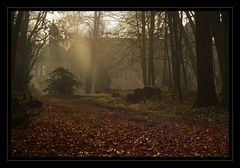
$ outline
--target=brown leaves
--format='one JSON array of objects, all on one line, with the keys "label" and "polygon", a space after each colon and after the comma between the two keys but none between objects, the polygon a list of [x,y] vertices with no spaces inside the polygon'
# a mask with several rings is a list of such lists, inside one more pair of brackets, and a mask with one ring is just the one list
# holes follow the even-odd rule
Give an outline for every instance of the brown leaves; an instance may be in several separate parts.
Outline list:
[{"label": "brown leaves", "polygon": [[[57,157],[83,157],[96,156],[113,157],[136,156],[144,156],[153,157],[172,156],[174,157],[179,156],[184,157],[191,156],[195,157],[210,156],[228,156],[228,129],[218,126],[213,123],[206,125],[200,125],[192,123],[187,123],[183,121],[175,121],[163,120],[160,118],[155,118],[158,122],[153,122],[151,117],[142,115],[142,120],[138,121],[132,120],[136,116],[133,111],[132,114],[125,111],[121,112],[117,109],[115,110],[97,106],[83,102],[72,102],[68,100],[60,100],[54,99],[46,103],[46,107],[45,111],[32,119],[30,123],[22,127],[15,128],[11,130],[11,150],[12,156],[18,156],[41,157],[50,156]],[[127,113],[129,115],[123,115]]]}]

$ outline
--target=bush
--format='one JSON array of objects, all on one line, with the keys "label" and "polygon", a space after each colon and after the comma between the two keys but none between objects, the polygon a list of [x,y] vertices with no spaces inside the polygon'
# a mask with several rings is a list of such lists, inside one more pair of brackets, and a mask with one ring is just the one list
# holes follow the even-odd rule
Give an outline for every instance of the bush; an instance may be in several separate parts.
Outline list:
[{"label": "bush", "polygon": [[146,101],[147,100],[156,98],[160,100],[161,100],[161,90],[162,89],[158,88],[145,87],[141,89],[139,88],[135,89],[133,93],[134,94],[128,94],[127,97],[127,102],[132,103],[137,103],[142,101]]},{"label": "bush", "polygon": [[49,95],[73,95],[75,90],[79,88],[81,85],[81,83],[76,80],[76,76],[66,69],[65,69],[61,67],[59,68],[57,68],[49,74],[51,78],[46,81],[49,83],[47,87],[44,91],[48,92]]},{"label": "bush", "polygon": [[106,97],[99,97],[101,98],[97,98],[96,101],[99,105],[100,104],[104,105],[110,103],[111,103],[110,99],[109,99]]},{"label": "bush", "polygon": [[127,98],[126,96],[127,102],[132,103],[133,103],[133,104],[138,102],[138,100],[136,96],[134,95],[136,94],[130,94],[132,93],[128,94],[127,93]]},{"label": "bush", "polygon": [[112,97],[120,97],[120,93],[118,92],[113,92],[112,95]]}]

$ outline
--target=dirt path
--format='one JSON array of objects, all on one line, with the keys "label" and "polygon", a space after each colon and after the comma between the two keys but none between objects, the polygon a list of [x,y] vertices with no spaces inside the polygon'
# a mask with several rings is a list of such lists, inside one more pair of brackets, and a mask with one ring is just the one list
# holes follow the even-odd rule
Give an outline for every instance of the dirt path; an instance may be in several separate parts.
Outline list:
[{"label": "dirt path", "polygon": [[32,118],[30,122],[19,127],[11,129],[11,153],[13,157],[19,157],[23,156],[30,157],[56,157],[60,156],[64,157],[107,156],[118,156],[122,157],[129,156],[183,156],[228,156],[228,129],[212,124],[204,125],[192,124],[182,121],[171,121],[146,115],[140,115],[131,109],[125,108],[103,107],[92,103],[86,99],[43,99],[44,106],[42,112]]}]

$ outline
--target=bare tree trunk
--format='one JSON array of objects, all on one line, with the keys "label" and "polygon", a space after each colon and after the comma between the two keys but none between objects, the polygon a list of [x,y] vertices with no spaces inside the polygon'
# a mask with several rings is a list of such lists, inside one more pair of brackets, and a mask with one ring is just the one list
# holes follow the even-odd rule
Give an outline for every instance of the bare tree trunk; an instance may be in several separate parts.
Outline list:
[{"label": "bare tree trunk", "polygon": [[[168,31],[169,23],[167,12],[165,12],[165,44],[166,58],[168,62],[168,71],[169,75],[168,73],[169,79],[169,86],[171,90],[173,87],[172,77],[173,77],[171,68],[171,64],[169,56],[168,47],[168,41],[169,37],[168,39],[169,36]],[[167,26],[166,22],[167,23],[168,21],[168,28]]]},{"label": "bare tree trunk", "polygon": [[164,39],[164,62],[163,75],[163,79],[162,84],[163,82],[163,87],[167,86],[166,85],[166,68],[167,64],[166,66],[167,61],[168,53],[167,36],[167,16],[165,13],[164,26],[164,36],[165,34]]},{"label": "bare tree trunk", "polygon": [[176,58],[175,60],[176,51],[174,43],[173,30],[172,20],[172,16],[170,12],[168,12],[168,23],[170,31],[170,42],[171,50],[171,54],[172,60],[171,58],[172,67],[173,85],[174,87],[173,88],[176,93],[177,91],[177,87],[176,82],[177,84],[176,73],[177,73],[176,70],[177,72],[176,65]]},{"label": "bare tree trunk", "polygon": [[197,68],[196,64],[195,53],[194,55],[193,47],[191,47],[190,42],[187,35],[186,30],[185,32],[184,27],[182,27],[183,35],[183,39],[186,46],[186,50],[187,50],[189,54],[188,53],[188,57],[190,61],[192,68],[193,71],[196,76],[197,76],[197,71],[196,66]]},{"label": "bare tree trunk", "polygon": [[148,69],[149,67],[148,74],[148,85],[151,86],[155,86],[154,68],[153,57],[154,53],[153,49],[154,51],[154,28],[155,14],[152,10],[150,13],[151,17],[150,15],[150,25],[149,42],[149,65]]},{"label": "bare tree trunk", "polygon": [[174,40],[176,48],[176,55],[175,55],[177,72],[176,74],[177,88],[179,96],[180,101],[182,101],[182,94],[181,83],[180,80],[181,82],[180,63],[181,65],[180,60],[180,56],[181,50],[179,44],[179,34],[177,30],[177,24],[178,26],[177,22],[178,14],[177,12],[173,12],[173,24]]},{"label": "bare tree trunk", "polygon": [[179,50],[180,52],[179,45],[179,39],[177,29],[177,14],[178,16],[177,12],[169,12],[168,15],[169,22],[170,34],[171,39],[170,40],[171,44],[172,56],[172,66],[173,70],[174,88],[175,92],[179,93],[178,94],[179,100],[182,101],[182,95],[180,79],[180,69]]},{"label": "bare tree trunk", "polygon": [[[31,80],[32,76],[31,75],[31,70],[34,65],[35,62],[40,50],[43,46],[46,41],[46,40],[48,36],[47,35],[36,42],[36,39],[37,33],[41,31],[46,26],[44,21],[47,13],[46,11],[42,12],[39,12],[38,16],[34,20],[36,21],[34,26],[32,30],[29,30],[29,24],[30,20],[29,20],[31,12],[27,11],[19,11],[16,15],[16,22],[14,26],[13,21],[12,19],[12,36],[13,34],[12,41],[12,63],[12,74],[13,72],[12,81],[14,88],[13,86],[14,91],[19,92],[28,92],[29,88],[29,84]],[[40,41],[42,42],[39,46],[39,42],[38,44],[36,43]]]},{"label": "bare tree trunk", "polygon": [[100,18],[100,12],[96,11],[94,11],[94,21],[93,36],[91,42],[91,52],[90,65],[88,73],[86,79],[86,84],[85,93],[87,94],[91,93],[91,89],[93,84],[94,77],[96,65],[97,44],[99,24]]},{"label": "bare tree trunk", "polygon": [[172,79],[173,75],[171,74],[173,74],[171,68],[172,70],[171,65],[171,64],[168,51],[167,49],[167,56],[166,54],[168,63],[169,79],[169,86],[171,90],[173,87],[173,80]]},{"label": "bare tree trunk", "polygon": [[193,33],[195,33],[196,29],[195,30],[195,25],[193,21],[191,15],[190,17],[189,11],[185,11],[186,14],[191,26]]},{"label": "bare tree trunk", "polygon": [[27,92],[28,90],[28,80],[27,69],[28,67],[27,60],[29,57],[29,49],[27,41],[27,35],[29,20],[29,11],[24,11],[23,16],[23,21],[21,25],[20,32],[20,39],[21,43],[19,43],[18,48],[19,56],[19,60],[21,60],[21,62],[22,63],[18,64],[18,70],[20,70],[24,73],[20,73],[23,75],[21,76],[18,75],[18,81],[17,79],[18,85],[17,83],[18,87],[17,90],[24,92]]},{"label": "bare tree trunk", "polygon": [[213,12],[212,19],[212,30],[215,41],[217,51],[219,62],[221,76],[222,82],[222,92],[221,90],[222,95],[222,99],[220,103],[222,105],[227,109],[229,105],[229,66],[229,40],[229,16],[227,12],[223,12],[222,15],[222,23],[220,20],[220,12]]},{"label": "bare tree trunk", "polygon": [[213,58],[213,66],[214,80],[217,87],[218,85],[218,80],[216,70],[216,65],[214,57]]},{"label": "bare tree trunk", "polygon": [[196,43],[197,65],[197,73],[198,91],[197,98],[194,106],[200,107],[203,106],[207,106],[216,105],[217,103],[217,98],[215,88],[213,72],[213,64],[212,60],[213,58],[212,51],[211,24],[211,20],[210,18],[211,12],[203,11],[197,11],[196,14]]},{"label": "bare tree trunk", "polygon": [[146,36],[146,28],[145,30],[146,23],[145,19],[146,19],[145,15],[145,11],[142,11],[141,22],[142,20],[142,56],[141,60],[142,66],[142,73],[144,86],[147,86],[148,85],[147,80],[147,75],[146,60],[146,46],[145,42]]},{"label": "bare tree trunk", "polygon": [[187,81],[186,72],[184,60],[183,55],[183,47],[182,43],[183,39],[183,27],[182,23],[183,13],[181,10],[181,16],[180,20],[178,16],[177,18],[179,19],[178,25],[179,23],[180,28],[180,32],[179,43],[180,47],[179,48],[180,58],[180,62],[182,66],[182,70],[185,86],[186,88],[187,86]]},{"label": "bare tree trunk", "polygon": [[223,40],[225,44],[224,51],[224,56],[222,60],[222,62],[224,62],[225,63],[223,68],[224,68],[223,88],[223,99],[221,103],[223,106],[224,107],[228,110],[229,104],[229,58],[229,42],[230,44],[229,36],[230,32],[229,34],[229,12],[227,11],[223,11],[222,14],[223,18],[224,34],[224,40]]},{"label": "bare tree trunk", "polygon": [[164,60],[163,71],[163,75],[162,86],[165,87],[166,85],[166,63],[167,59],[166,61],[167,57],[167,52],[166,43],[166,39],[164,40],[165,42],[164,41],[165,45],[164,49],[165,47],[164,52]]},{"label": "bare tree trunk", "polygon": [[15,77],[16,61],[17,56],[18,40],[18,35],[20,30],[20,26],[22,22],[23,16],[23,12],[21,11],[19,11],[16,17],[16,22],[14,25],[14,14],[12,11],[11,16],[11,77],[12,89],[15,90]]}]

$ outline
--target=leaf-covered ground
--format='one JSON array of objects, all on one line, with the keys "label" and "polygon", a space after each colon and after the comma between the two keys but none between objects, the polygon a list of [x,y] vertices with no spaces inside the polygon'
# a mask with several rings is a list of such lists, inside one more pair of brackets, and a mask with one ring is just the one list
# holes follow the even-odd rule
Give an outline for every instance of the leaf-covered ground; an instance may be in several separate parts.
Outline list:
[{"label": "leaf-covered ground", "polygon": [[11,156],[16,157],[85,157],[89,156],[98,157],[110,157],[114,156],[121,157],[130,157],[134,156],[143,157],[147,156],[152,157],[179,157],[184,157],[229,156],[229,148],[228,117],[225,112],[215,108],[192,109],[190,105],[186,103],[182,105],[160,102],[156,105],[149,102],[131,105],[122,100],[117,98],[99,97],[90,97],[62,98],[40,98],[43,103],[43,108],[41,112],[34,116],[27,122],[17,127],[11,128]]}]

